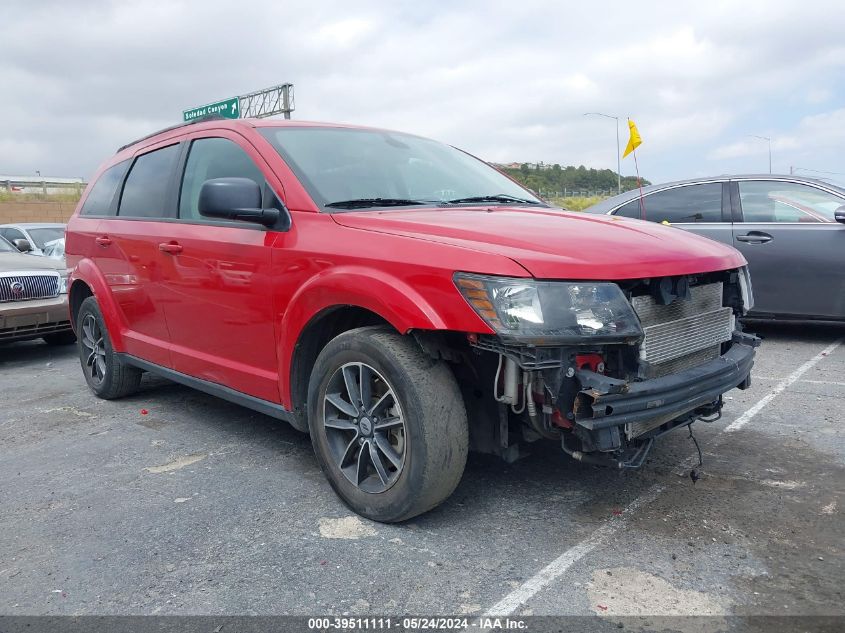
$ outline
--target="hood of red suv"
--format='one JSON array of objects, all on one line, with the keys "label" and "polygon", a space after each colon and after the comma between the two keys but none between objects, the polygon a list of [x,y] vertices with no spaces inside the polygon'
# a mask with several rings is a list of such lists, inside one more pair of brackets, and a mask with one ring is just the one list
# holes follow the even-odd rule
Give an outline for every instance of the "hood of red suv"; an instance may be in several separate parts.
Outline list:
[{"label": "hood of red suv", "polygon": [[673,227],[613,216],[599,216],[548,209],[498,207],[414,209],[335,213],[333,217],[337,223],[350,228],[400,235],[506,256],[517,262],[536,278],[551,279],[627,279],[700,273],[728,269],[746,265],[743,256],[733,248]]}]

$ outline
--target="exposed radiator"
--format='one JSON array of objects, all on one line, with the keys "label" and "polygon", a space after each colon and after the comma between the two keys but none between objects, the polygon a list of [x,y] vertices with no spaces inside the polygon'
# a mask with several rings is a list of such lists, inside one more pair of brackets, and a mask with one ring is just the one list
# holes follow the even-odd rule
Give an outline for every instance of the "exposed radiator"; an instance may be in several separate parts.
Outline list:
[{"label": "exposed radiator", "polygon": [[719,355],[720,344],[731,339],[735,324],[735,318],[731,307],[722,307],[722,282],[690,287],[690,299],[676,301],[669,305],[658,305],[650,295],[632,298],[632,304],[643,326],[644,338],[640,348],[641,378],[652,378],[683,370],[703,363]]}]

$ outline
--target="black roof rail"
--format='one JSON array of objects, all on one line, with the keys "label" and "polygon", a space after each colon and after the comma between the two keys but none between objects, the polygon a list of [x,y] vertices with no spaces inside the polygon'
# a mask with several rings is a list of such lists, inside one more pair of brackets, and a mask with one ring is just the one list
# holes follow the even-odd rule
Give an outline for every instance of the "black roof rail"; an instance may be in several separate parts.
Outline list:
[{"label": "black roof rail", "polygon": [[177,124],[167,127],[139,138],[118,148],[117,153],[145,140],[166,132],[199,123],[203,122],[219,120],[224,120],[227,118],[217,114],[211,114],[200,117],[198,117],[190,121]]}]

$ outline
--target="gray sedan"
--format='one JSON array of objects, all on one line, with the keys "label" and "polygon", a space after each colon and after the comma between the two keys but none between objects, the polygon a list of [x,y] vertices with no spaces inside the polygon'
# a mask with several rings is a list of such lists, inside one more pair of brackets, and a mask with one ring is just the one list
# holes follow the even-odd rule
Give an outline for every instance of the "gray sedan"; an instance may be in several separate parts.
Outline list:
[{"label": "gray sedan", "polygon": [[630,191],[601,202],[587,209],[588,213],[617,215],[670,224],[733,246],[742,252],[749,263],[755,301],[752,317],[767,319],[820,320],[845,321],[845,189],[822,181],[794,176],[740,175],[682,181],[646,187],[641,204],[638,191]]}]

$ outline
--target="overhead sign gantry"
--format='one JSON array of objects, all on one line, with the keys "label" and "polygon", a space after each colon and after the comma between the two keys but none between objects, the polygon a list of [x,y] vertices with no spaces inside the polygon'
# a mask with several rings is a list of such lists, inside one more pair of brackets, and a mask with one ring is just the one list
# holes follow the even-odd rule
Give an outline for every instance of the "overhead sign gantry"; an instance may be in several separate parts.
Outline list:
[{"label": "overhead sign gantry", "polygon": [[291,119],[291,112],[295,110],[293,84],[286,83],[250,93],[241,96],[233,97],[183,111],[183,121],[187,122],[213,115],[231,119],[244,118],[262,118],[280,114],[286,119]]}]

